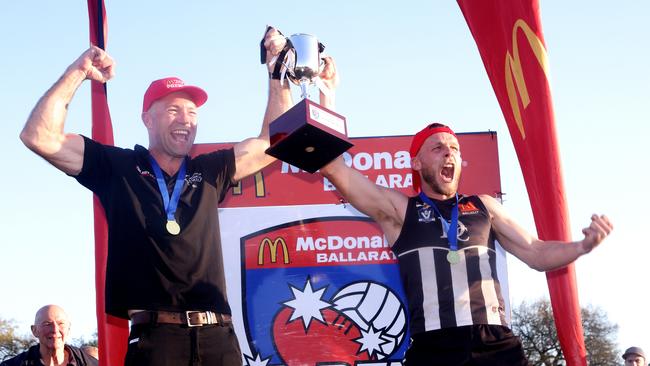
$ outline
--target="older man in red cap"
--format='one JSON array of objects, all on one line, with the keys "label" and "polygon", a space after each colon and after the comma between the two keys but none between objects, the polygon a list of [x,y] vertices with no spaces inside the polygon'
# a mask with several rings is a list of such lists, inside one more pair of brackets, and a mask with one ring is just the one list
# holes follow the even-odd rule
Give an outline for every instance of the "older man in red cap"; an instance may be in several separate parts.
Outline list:
[{"label": "older man in red cap", "polygon": [[[238,342],[231,323],[231,310],[227,302],[218,219],[218,204],[232,185],[275,161],[264,152],[269,145],[268,124],[288,108],[283,102],[290,94],[287,84],[274,79],[269,80],[269,99],[260,135],[237,143],[231,148],[193,157],[188,156],[196,135],[199,107],[207,101],[207,93],[199,87],[187,85],[180,78],[168,77],[154,81],[145,92],[141,116],[149,136],[148,148],[136,145],[134,149],[125,149],[101,144],[81,135],[63,132],[66,110],[77,88],[87,79],[106,82],[114,76],[114,65],[110,56],[98,47],[91,47],[69,66],[60,79],[47,91],[34,108],[21,134],[24,144],[63,172],[74,177],[98,196],[105,210],[109,237],[106,276],[106,312],[132,321],[126,365],[242,365]],[[284,37],[271,27],[264,37],[268,61],[284,47]]]},{"label": "older man in red cap", "polygon": [[[418,194],[411,198],[396,190],[376,185],[359,172],[346,165],[340,157],[319,170],[355,208],[372,218],[379,224],[398,259],[402,280],[408,301],[410,332],[413,340],[406,354],[405,365],[528,365],[519,341],[509,329],[495,261],[495,248],[497,241],[506,250],[536,270],[547,271],[563,267],[595,248],[613,229],[606,216],[593,215],[589,226],[583,230],[585,237],[579,241],[567,243],[540,240],[520,227],[495,198],[487,195],[468,196],[457,193],[462,164],[460,143],[452,129],[444,125],[435,123],[427,126],[414,136],[410,149],[414,186]],[[329,95],[321,95],[321,104],[333,110],[334,90],[338,80],[333,66],[325,79],[331,90]]]}]

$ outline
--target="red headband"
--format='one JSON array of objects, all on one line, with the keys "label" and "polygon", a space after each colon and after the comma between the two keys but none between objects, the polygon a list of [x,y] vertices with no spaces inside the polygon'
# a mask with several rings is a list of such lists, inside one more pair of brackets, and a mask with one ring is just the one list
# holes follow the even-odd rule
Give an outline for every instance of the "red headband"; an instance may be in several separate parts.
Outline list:
[{"label": "red headband", "polygon": [[409,152],[410,152],[411,158],[415,157],[421,148],[426,139],[432,135],[438,133],[448,133],[456,137],[455,133],[447,126],[435,127],[431,127],[427,126],[416,134],[413,138],[411,144]]},{"label": "red headband", "polygon": [[[420,131],[413,137],[409,151],[412,159],[417,155],[420,150],[426,139],[435,134],[440,133],[448,133],[456,137],[455,133],[447,126],[431,127],[433,125],[429,125]],[[412,176],[414,191],[419,192],[420,190],[420,177],[418,172],[412,169]]]}]

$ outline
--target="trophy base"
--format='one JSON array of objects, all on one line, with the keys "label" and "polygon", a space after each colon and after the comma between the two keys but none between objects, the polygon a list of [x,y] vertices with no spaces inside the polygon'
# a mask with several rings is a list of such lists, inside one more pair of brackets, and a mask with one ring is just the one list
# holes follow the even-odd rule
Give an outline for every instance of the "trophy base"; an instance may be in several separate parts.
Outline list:
[{"label": "trophy base", "polygon": [[354,145],[348,140],[345,122],[345,118],[327,109],[308,99],[304,99],[271,123],[269,127],[271,146],[267,149],[266,153],[312,174]]}]

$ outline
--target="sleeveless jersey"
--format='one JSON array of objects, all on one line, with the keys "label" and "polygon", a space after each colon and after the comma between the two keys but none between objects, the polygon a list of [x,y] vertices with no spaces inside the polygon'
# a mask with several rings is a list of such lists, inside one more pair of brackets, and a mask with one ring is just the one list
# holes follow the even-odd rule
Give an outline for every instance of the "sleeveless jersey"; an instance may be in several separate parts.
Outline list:
[{"label": "sleeveless jersey", "polygon": [[[492,229],[487,210],[478,196],[459,196],[459,210],[457,236],[460,261],[452,265],[446,258],[450,250],[446,232],[434,209],[422,201],[418,195],[409,199],[403,226],[400,234],[392,248],[398,259],[401,278],[408,300],[410,328],[411,334],[438,329],[480,324],[488,324],[509,326],[505,314],[505,306],[497,273],[497,255],[495,247],[495,235]],[[448,223],[456,198],[442,201],[432,200]]]}]

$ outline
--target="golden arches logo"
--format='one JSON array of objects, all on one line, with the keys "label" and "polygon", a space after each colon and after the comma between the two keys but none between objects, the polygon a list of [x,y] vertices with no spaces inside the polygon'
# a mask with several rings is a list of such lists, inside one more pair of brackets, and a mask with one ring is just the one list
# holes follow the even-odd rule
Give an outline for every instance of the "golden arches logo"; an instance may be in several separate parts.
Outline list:
[{"label": "golden arches logo", "polygon": [[282,252],[284,265],[289,263],[289,256],[288,249],[287,245],[285,241],[282,237],[277,237],[274,241],[267,237],[262,240],[259,247],[258,252],[258,265],[264,265],[264,256],[265,248],[268,246],[270,250],[270,263],[277,263],[278,247],[280,245]]},{"label": "golden arches logo", "polygon": [[[255,195],[257,197],[265,197],[265,190],[264,177],[261,171],[254,174],[253,179],[254,179]],[[241,195],[243,191],[242,180],[240,180],[237,185],[233,187],[232,191],[233,195]]]},{"label": "golden arches logo", "polygon": [[523,73],[517,40],[518,31],[522,30],[538,62],[542,68],[546,77],[548,78],[548,63],[546,51],[541,40],[524,20],[518,19],[514,25],[512,33],[512,54],[507,50],[505,60],[505,79],[507,92],[509,100],[517,126],[524,141],[526,137],[518,101],[520,96],[524,110],[530,103],[530,99]]}]

